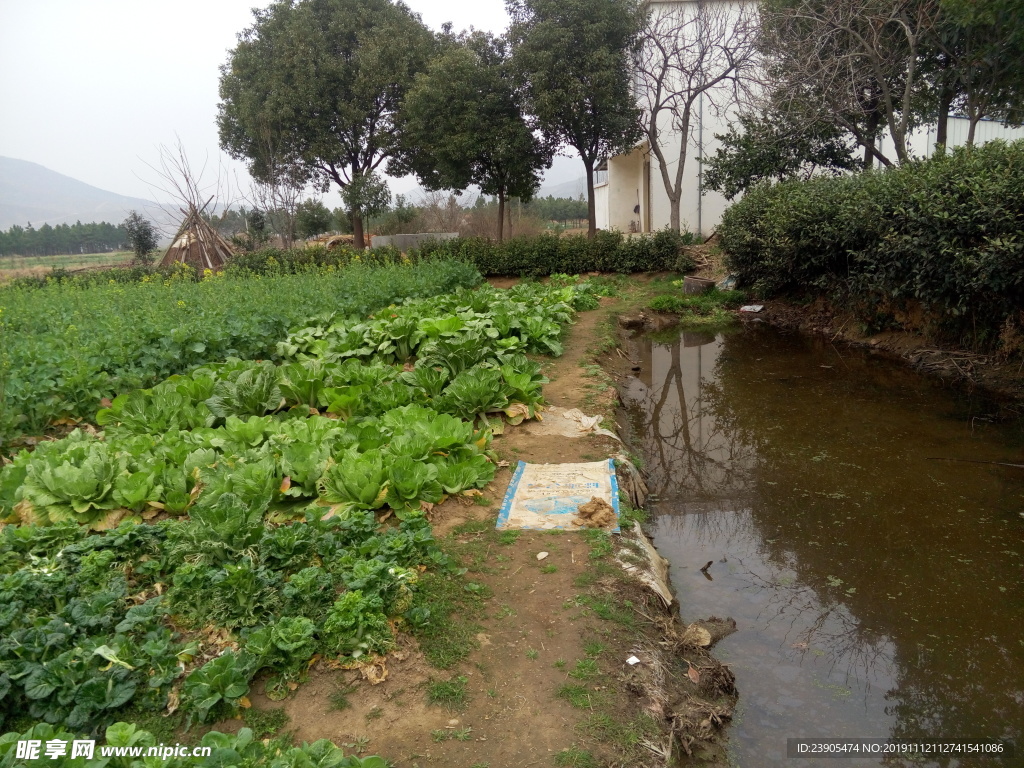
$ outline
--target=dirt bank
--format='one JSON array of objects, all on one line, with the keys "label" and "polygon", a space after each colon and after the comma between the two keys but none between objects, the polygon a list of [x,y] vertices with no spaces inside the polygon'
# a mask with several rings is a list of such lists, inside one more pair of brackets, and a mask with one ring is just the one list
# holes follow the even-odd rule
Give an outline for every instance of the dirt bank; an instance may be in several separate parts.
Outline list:
[{"label": "dirt bank", "polygon": [[[345,670],[320,662],[311,667],[308,680],[280,703],[268,700],[257,682],[248,721],[287,714],[286,729],[302,742],[324,737],[365,754],[381,754],[400,768],[435,766],[462,768],[549,766],[603,766],[726,765],[722,734],[736,700],[731,672],[711,656],[702,630],[686,628],[652,591],[627,575],[617,557],[629,564],[642,562],[640,545],[599,531],[496,532],[497,511],[517,461],[540,462],[597,461],[624,450],[616,440],[598,435],[574,440],[535,434],[528,422],[495,439],[494,446],[508,465],[475,503],[449,501],[434,510],[433,523],[445,550],[467,569],[462,579],[424,580],[432,610],[447,617],[436,631],[403,634],[399,649],[375,666]],[[548,403],[611,416],[616,403],[615,388],[602,366],[624,362],[614,343],[614,314],[643,303],[641,291],[633,287],[624,297],[603,299],[600,309],[582,313],[567,335],[564,356],[546,363]],[[713,622],[706,626],[716,640],[729,626]]]},{"label": "dirt bank", "polygon": [[873,350],[880,354],[905,361],[921,373],[942,378],[953,384],[983,391],[1004,402],[1004,406],[1017,414],[1015,404],[1024,399],[1024,367],[1019,359],[1002,359],[995,355],[978,354],[937,344],[920,333],[908,331],[887,331],[873,334],[865,332],[862,325],[854,316],[822,298],[810,304],[802,305],[783,300],[764,300],[764,310],[756,315],[739,314],[743,322],[766,322],[780,328],[824,336],[834,343],[844,343]]}]

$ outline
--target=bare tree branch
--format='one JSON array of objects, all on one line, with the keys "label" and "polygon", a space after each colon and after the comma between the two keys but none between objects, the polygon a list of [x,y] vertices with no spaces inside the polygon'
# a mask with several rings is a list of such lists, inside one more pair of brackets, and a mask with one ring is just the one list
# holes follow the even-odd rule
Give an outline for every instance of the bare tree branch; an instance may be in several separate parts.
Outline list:
[{"label": "bare tree branch", "polygon": [[865,162],[873,158],[888,166],[894,162],[876,147],[881,128],[885,128],[894,146],[897,162],[909,160],[908,138],[916,120],[914,100],[922,84],[918,65],[923,45],[932,33],[938,18],[938,0],[858,0],[838,4],[821,0],[801,0],[762,13],[762,48],[768,54],[767,69],[773,80],[768,91],[778,104],[788,105],[795,119],[802,117],[842,126],[865,148]]},{"label": "bare tree branch", "polygon": [[[652,151],[658,161],[660,175],[670,203],[670,227],[677,232],[680,228],[680,205],[684,172],[690,143],[695,142],[693,114],[700,99],[706,112],[717,117],[751,98],[756,87],[757,57],[757,13],[747,7],[731,8],[729,3],[702,3],[653,5],[643,33],[643,44],[635,57],[637,95],[643,114],[641,119]],[[670,135],[679,135],[678,150],[672,146]]]}]

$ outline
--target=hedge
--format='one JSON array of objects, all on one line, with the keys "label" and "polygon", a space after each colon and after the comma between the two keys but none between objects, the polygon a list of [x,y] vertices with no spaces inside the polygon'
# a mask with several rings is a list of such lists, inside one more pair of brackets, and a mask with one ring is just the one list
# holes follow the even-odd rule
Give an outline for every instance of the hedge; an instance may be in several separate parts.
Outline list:
[{"label": "hedge", "polygon": [[1024,140],[1012,143],[994,142],[978,147],[965,147],[890,169],[845,177],[798,180],[758,186],[725,212],[719,231],[728,264],[744,284],[760,295],[828,293],[846,300],[870,325],[884,324],[897,311],[920,305],[935,332],[977,346],[990,346],[1004,326],[1015,323],[1024,305]]},{"label": "hedge", "polygon": [[[229,276],[277,275],[327,271],[344,267],[355,262],[370,266],[381,266],[402,263],[402,253],[393,247],[359,251],[345,244],[329,250],[322,245],[312,246],[299,246],[288,249],[268,247],[253,251],[239,251],[230,258],[222,271]],[[155,279],[200,280],[207,276],[189,266],[178,263],[170,266],[148,266],[135,264],[73,271],[58,266],[44,274],[15,278],[4,285],[20,288],[42,288],[55,283],[84,287],[114,283],[150,282]]]},{"label": "hedge", "polygon": [[452,240],[427,242],[417,251],[410,254],[413,258],[429,256],[445,256],[471,261],[484,276],[544,276],[557,273],[580,274],[593,271],[627,273],[662,271],[687,272],[695,266],[692,258],[682,252],[682,247],[695,242],[692,235],[663,230],[651,235],[628,237],[617,231],[599,231],[592,240],[580,235],[563,236],[544,234],[534,237],[517,237],[499,243],[485,238],[457,238]]}]

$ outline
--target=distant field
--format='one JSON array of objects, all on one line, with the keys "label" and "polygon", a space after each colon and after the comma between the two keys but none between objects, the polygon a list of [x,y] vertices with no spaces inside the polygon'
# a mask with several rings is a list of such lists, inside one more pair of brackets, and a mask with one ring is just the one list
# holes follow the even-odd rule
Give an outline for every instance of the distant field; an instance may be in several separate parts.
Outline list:
[{"label": "distant field", "polygon": [[67,269],[95,266],[105,266],[123,264],[132,257],[132,252],[112,252],[106,253],[54,256],[25,257],[15,256],[6,256],[0,257],[0,279],[10,279],[16,277],[44,273],[55,267],[61,267]]}]

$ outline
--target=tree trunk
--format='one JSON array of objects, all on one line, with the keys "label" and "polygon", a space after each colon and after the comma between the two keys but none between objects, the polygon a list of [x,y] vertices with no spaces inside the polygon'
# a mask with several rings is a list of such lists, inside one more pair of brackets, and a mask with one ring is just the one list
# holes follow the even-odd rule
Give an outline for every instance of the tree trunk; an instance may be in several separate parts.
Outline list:
[{"label": "tree trunk", "polygon": [[506,202],[505,197],[505,192],[503,189],[498,191],[498,210],[497,233],[497,240],[499,243],[503,241],[505,209]]},{"label": "tree trunk", "polygon": [[969,129],[966,142],[968,146],[973,146],[975,141],[976,128],[982,117],[980,113],[976,115],[971,115],[970,120]]},{"label": "tree trunk", "polygon": [[583,157],[583,161],[586,169],[588,205],[588,239],[594,239],[597,230],[596,223],[596,211],[593,173],[594,173],[595,158]]},{"label": "tree trunk", "polygon": [[357,209],[353,209],[350,213],[351,222],[353,231],[355,249],[360,250],[364,250],[366,246],[363,227],[363,219],[361,211]]},{"label": "tree trunk", "polygon": [[944,149],[946,148],[948,139],[948,125],[949,113],[954,95],[953,89],[948,85],[944,85],[940,93],[938,109],[938,118],[936,145]]}]

